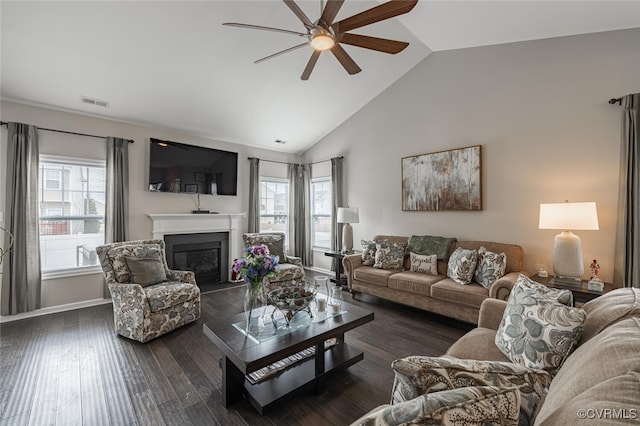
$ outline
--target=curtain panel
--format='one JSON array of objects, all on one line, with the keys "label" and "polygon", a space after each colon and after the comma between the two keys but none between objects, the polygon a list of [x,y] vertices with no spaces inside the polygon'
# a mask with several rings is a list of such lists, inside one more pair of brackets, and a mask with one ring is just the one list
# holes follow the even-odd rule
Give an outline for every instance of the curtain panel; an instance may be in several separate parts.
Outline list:
[{"label": "curtain panel", "polygon": [[127,241],[128,237],[129,197],[129,181],[128,140],[119,138],[107,137],[106,186],[105,221],[105,242],[108,243]]},{"label": "curtain panel", "polygon": [[343,191],[343,158],[337,157],[331,159],[331,172],[332,194],[332,217],[331,230],[333,238],[331,248],[338,251],[341,249],[342,241],[342,227],[339,226],[336,220],[338,207],[344,206]]},{"label": "curtain panel", "polygon": [[260,188],[259,165],[259,158],[250,158],[249,182],[248,217],[248,233],[254,233],[259,232],[260,228]]},{"label": "curtain panel", "polygon": [[37,127],[25,124],[9,122],[8,130],[6,200],[7,221],[6,229],[14,235],[14,245],[3,263],[2,288],[2,302],[1,311],[2,315],[11,315],[34,310],[40,308],[41,288],[41,273],[39,229],[38,184],[39,152]]},{"label": "curtain panel", "polygon": [[311,170],[311,166],[307,164],[294,164],[292,163],[288,165],[288,177],[290,194],[289,199],[289,247],[290,251],[293,255],[301,257],[304,266],[312,266],[313,262],[311,228],[310,182]]},{"label": "curtain panel", "polygon": [[623,120],[622,125],[620,177],[620,185],[618,223],[614,277],[616,283],[621,282],[624,287],[635,287],[640,288],[640,146],[639,142],[640,114],[640,92],[622,97]]}]

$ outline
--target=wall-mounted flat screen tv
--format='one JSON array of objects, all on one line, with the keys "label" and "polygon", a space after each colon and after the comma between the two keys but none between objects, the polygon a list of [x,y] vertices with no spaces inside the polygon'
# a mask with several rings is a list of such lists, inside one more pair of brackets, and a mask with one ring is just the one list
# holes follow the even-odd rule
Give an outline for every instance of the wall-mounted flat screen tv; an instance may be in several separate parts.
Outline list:
[{"label": "wall-mounted flat screen tv", "polygon": [[162,192],[185,193],[221,195],[237,195],[237,153],[228,151],[185,144],[151,138],[150,145],[149,192]]}]

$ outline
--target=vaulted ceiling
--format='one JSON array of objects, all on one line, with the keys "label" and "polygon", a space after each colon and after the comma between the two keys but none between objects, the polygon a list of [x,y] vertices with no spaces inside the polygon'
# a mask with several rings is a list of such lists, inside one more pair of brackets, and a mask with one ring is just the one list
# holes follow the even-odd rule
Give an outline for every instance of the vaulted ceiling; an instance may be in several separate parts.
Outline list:
[{"label": "vaulted ceiling", "polygon": [[[111,2],[89,1],[67,2],[1,1],[1,60],[0,91],[1,98],[132,122],[217,140],[300,154],[326,135],[433,52],[454,49],[595,32],[640,27],[640,1],[420,1],[411,13],[357,29],[355,33],[410,42],[409,48],[394,56],[346,45],[346,49],[363,71],[351,77],[331,54],[322,54],[308,82],[299,78],[313,50],[305,47],[255,65],[253,61],[302,42],[294,35],[221,26],[223,22],[240,22],[305,32],[301,23],[281,0],[228,1],[133,1]],[[343,19],[383,2],[346,0],[336,19]],[[311,21],[320,17],[321,0],[297,1]],[[81,102],[82,96],[109,102],[107,108]]]}]

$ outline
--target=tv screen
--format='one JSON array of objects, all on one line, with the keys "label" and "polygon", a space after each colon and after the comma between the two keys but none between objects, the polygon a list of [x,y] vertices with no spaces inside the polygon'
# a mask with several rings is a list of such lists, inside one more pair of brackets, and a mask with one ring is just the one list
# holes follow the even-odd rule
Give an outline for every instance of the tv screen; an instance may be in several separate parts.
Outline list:
[{"label": "tv screen", "polygon": [[237,195],[237,153],[223,150],[202,147],[150,138],[150,148],[149,191],[156,192],[193,193],[219,195]]}]

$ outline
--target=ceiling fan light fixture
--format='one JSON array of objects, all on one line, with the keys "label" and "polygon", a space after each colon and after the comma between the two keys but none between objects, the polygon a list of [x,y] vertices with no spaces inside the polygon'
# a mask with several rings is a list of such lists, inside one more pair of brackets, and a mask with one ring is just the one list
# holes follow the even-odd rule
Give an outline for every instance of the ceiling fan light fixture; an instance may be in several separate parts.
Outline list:
[{"label": "ceiling fan light fixture", "polygon": [[329,34],[320,32],[312,36],[310,43],[311,47],[315,50],[319,51],[323,51],[328,50],[334,47],[335,41],[333,37]]}]

